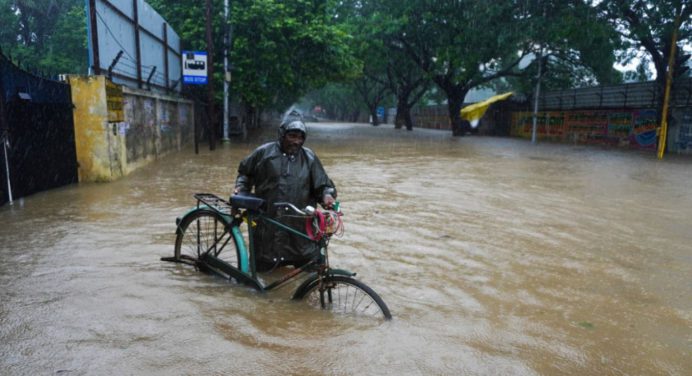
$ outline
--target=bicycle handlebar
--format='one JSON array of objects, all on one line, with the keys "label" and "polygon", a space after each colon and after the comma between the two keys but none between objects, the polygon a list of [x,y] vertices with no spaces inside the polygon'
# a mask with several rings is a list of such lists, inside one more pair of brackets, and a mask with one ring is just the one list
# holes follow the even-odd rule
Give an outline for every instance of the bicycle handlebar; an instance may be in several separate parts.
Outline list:
[{"label": "bicycle handlebar", "polygon": [[287,202],[278,202],[273,205],[276,207],[282,207],[286,208],[286,210],[290,209],[294,211],[296,213],[303,216],[313,216],[315,212],[315,208],[311,206],[306,206],[305,209],[301,210],[291,203]]}]

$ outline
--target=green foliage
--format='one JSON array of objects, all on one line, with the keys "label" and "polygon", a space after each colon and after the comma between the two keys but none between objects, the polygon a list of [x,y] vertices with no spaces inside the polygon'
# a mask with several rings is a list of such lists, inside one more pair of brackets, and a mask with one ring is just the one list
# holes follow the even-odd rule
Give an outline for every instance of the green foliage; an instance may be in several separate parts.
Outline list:
[{"label": "green foliage", "polygon": [[0,28],[0,44],[5,50],[15,46],[18,42],[19,30],[19,18],[15,13],[13,9],[12,1],[8,0],[0,0],[0,25],[3,25]]},{"label": "green foliage", "polygon": [[11,55],[15,61],[21,62],[22,66],[32,70],[55,73],[86,73],[87,60],[86,37],[86,21],[84,13],[84,4],[82,0],[46,1],[32,0],[0,0],[0,45],[5,53]]},{"label": "green foliage", "polygon": [[[427,81],[432,80],[438,87],[427,96],[443,95],[449,105],[453,123],[459,121],[457,114],[466,93],[472,88],[495,85],[532,92],[540,65],[543,89],[553,89],[618,82],[623,78],[611,68],[617,56],[623,62],[634,56],[626,51],[646,51],[655,65],[659,81],[665,74],[675,16],[679,16],[676,75],[685,74],[685,64],[690,54],[689,48],[692,31],[690,1],[678,0],[514,0],[495,2],[476,0],[435,1],[428,0],[233,0],[231,12],[232,39],[229,59],[232,66],[232,95],[239,96],[246,105],[256,110],[286,108],[307,93],[312,100],[335,113],[350,113],[388,103],[394,96],[409,107],[423,94]],[[84,73],[87,67],[84,0],[0,0],[0,46],[16,60],[39,70],[69,73]],[[209,50],[206,41],[205,2],[198,0],[147,0],[180,35],[184,49]],[[223,0],[213,0],[213,15],[214,79],[218,99],[221,93],[224,34]],[[359,88],[363,104],[346,105],[358,92]],[[645,69],[629,75],[643,80],[647,76]],[[344,111],[337,111],[332,103],[341,103]],[[527,56],[541,56],[537,58],[521,60]],[[383,93],[386,87],[393,95]],[[627,52],[614,55],[615,50]]]},{"label": "green foliage", "polygon": [[598,17],[596,10],[581,0],[535,0],[524,3],[517,16],[524,26],[524,34],[532,52],[530,65],[524,69],[524,75],[508,79],[513,90],[529,94],[534,91],[540,63],[540,77],[542,90],[561,89],[615,83],[622,81],[622,75],[612,67],[615,61],[614,51],[619,45],[618,35],[608,24]]},{"label": "green foliage", "polygon": [[426,90],[429,80],[426,73],[419,67],[399,48],[392,43],[401,29],[397,19],[389,16],[389,9],[380,1],[348,0],[339,2],[339,6],[335,10],[335,15],[353,37],[351,39],[351,49],[360,63],[361,69],[361,76],[350,83],[360,95],[361,99],[372,114],[373,119],[376,119],[375,112],[377,107],[384,104],[395,103],[400,112],[408,112],[413,105],[417,102]]},{"label": "green foliage", "polygon": [[[619,32],[626,47],[631,51],[638,51],[643,49],[649,56],[650,61],[654,64],[658,80],[661,84],[665,78],[670,54],[673,31],[677,29],[676,57],[675,66],[673,73],[675,77],[688,75],[689,69],[686,65],[691,53],[689,47],[692,40],[692,3],[685,0],[610,0],[601,2],[591,1],[600,12],[602,19],[610,23],[613,28]],[[636,55],[632,54],[622,54],[623,63],[627,63]],[[679,23],[676,29],[676,17],[678,17]],[[688,46],[686,51],[682,46]]]},{"label": "green foliage", "polygon": [[338,25],[331,22],[325,2],[317,2],[302,0],[287,1],[263,0],[235,1],[233,22],[234,28],[234,41],[232,57],[237,88],[248,102],[258,107],[271,107],[282,109],[295,102],[307,92],[333,81],[337,81],[349,76],[353,76],[357,66],[350,53],[348,41],[349,35]]},{"label": "green foliage", "polygon": [[[337,81],[354,75],[357,67],[349,49],[348,34],[330,18],[329,3],[324,1],[292,0],[287,1],[271,0],[233,0],[231,4],[232,45],[229,59],[232,65],[232,92],[240,94],[245,104],[258,109],[283,109],[295,102],[306,93],[331,81]],[[204,4],[198,1],[186,0],[171,1],[151,0],[151,4],[165,17],[179,34],[186,48],[205,49],[205,29]],[[215,80],[221,85],[222,73],[223,31],[223,1],[213,0]]]},{"label": "green foliage", "polygon": [[466,94],[470,89],[507,75],[518,74],[517,65],[521,59],[529,50],[524,32],[524,20],[515,18],[517,5],[512,2],[489,2],[477,0],[442,1],[414,0],[403,2],[392,0],[383,0],[380,4],[379,20],[384,25],[391,38],[387,41],[389,46],[402,52],[425,72],[446,95],[452,124],[456,135],[461,126],[459,111]]}]

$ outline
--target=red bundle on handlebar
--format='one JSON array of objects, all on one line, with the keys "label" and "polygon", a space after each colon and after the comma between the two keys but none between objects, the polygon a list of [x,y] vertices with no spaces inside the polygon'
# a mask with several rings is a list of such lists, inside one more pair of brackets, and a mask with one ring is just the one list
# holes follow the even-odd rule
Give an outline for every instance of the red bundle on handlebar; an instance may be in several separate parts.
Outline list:
[{"label": "red bundle on handlebar", "polygon": [[329,237],[333,235],[340,236],[343,234],[343,222],[341,218],[342,214],[343,213],[329,210],[323,211],[316,210],[312,218],[306,218],[306,232],[309,237],[314,240],[319,240],[325,236]]}]

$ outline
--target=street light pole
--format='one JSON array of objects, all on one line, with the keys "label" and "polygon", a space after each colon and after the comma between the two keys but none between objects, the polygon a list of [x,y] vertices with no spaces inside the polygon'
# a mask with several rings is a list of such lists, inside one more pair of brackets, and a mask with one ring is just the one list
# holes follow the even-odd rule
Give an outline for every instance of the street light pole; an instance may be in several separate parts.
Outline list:
[{"label": "street light pole", "polygon": [[[532,122],[532,126],[531,143],[536,145],[537,139],[537,128],[538,106],[539,102],[542,73],[543,48],[541,47],[540,53],[538,57],[538,73],[536,77],[536,85],[534,103]],[[547,127],[547,124],[544,125]]]}]

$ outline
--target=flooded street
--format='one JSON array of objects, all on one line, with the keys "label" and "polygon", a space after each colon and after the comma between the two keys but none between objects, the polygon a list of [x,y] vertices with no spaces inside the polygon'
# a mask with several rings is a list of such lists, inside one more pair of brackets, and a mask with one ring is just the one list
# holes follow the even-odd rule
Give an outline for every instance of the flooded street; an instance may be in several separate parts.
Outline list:
[{"label": "flooded street", "polygon": [[658,162],[654,154],[569,145],[531,144],[525,140],[481,137],[453,138],[449,132],[417,129],[410,132],[366,125],[309,123],[306,145],[316,151],[337,187],[344,214],[345,235],[331,242],[330,264],[353,271],[386,301],[395,319],[388,323],[333,316],[289,300],[294,286],[262,294],[181,265],[159,261],[160,257],[173,255],[175,219],[195,204],[192,194],[200,191],[229,196],[240,159],[264,140],[275,138],[274,128],[244,143],[234,141],[212,152],[203,144],[197,156],[192,148],[167,156],[115,183],[74,185],[30,196],[0,210],[0,375],[356,375],[690,375],[692,355],[692,160],[671,155]]}]

